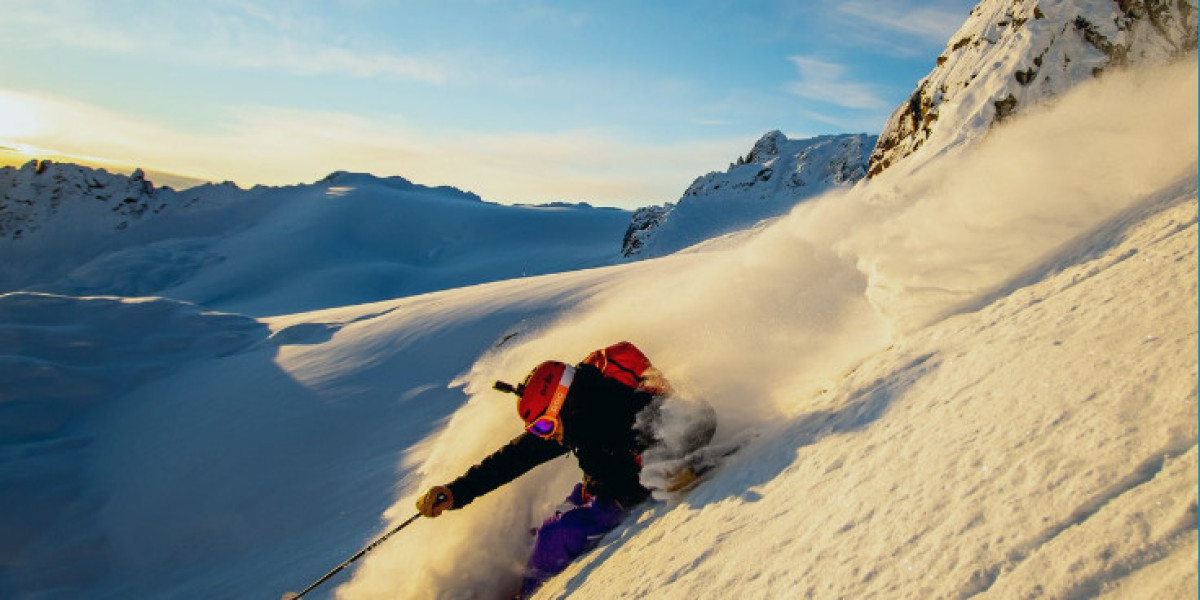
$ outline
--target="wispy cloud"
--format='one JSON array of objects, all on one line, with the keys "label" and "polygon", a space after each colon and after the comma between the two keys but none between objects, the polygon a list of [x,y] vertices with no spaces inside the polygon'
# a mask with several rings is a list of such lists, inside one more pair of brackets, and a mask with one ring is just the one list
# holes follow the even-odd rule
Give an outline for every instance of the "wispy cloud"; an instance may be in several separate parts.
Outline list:
[{"label": "wispy cloud", "polygon": [[788,91],[799,97],[826,103],[845,108],[875,110],[887,108],[888,104],[872,84],[846,79],[846,66],[841,64],[806,56],[793,56],[788,58],[796,67],[799,79],[788,84]]},{"label": "wispy cloud", "polygon": [[810,122],[814,130],[803,132],[797,132],[787,131],[789,137],[799,138],[812,137],[830,132],[826,126],[832,126],[835,131],[876,133],[880,131],[888,115],[886,112],[874,112],[864,113],[858,112],[849,116],[828,114],[824,112],[797,107],[794,111],[796,115]]},{"label": "wispy cloud", "polygon": [[549,26],[570,29],[577,29],[585,25],[592,20],[591,16],[578,7],[554,2],[525,2],[513,8],[514,17],[520,22],[533,23],[543,26]]},{"label": "wispy cloud", "polygon": [[850,0],[836,5],[839,12],[875,28],[904,33],[924,40],[931,43],[943,43],[963,24],[965,17],[960,10],[939,7],[934,3],[923,3],[913,6],[906,2],[897,2],[893,0]]},{"label": "wispy cloud", "polygon": [[271,41],[251,42],[243,47],[220,46],[189,54],[189,60],[231,68],[272,70],[278,69],[299,75],[314,75],[337,74],[363,78],[380,77],[419,81],[429,83],[443,83],[447,77],[447,68],[430,60],[416,57],[352,49],[343,46],[300,43],[289,39]]},{"label": "wispy cloud", "polygon": [[698,118],[694,119],[690,119],[688,122],[698,126],[711,127],[725,127],[737,124],[737,120],[727,119],[707,119]]},{"label": "wispy cloud", "polygon": [[439,84],[448,78],[449,66],[438,58],[405,53],[359,44],[330,30],[321,20],[301,17],[282,7],[267,8],[255,2],[196,3],[183,1],[148,5],[134,12],[91,2],[22,3],[6,7],[5,19],[0,22],[0,32],[10,44],[28,47],[72,47],[119,54],[142,54],[168,60],[223,68],[277,70],[299,75],[339,74],[355,77],[383,77]]},{"label": "wispy cloud", "polygon": [[[941,46],[956,31],[961,27],[966,17],[960,5],[951,3],[934,1],[888,0],[848,0],[830,6],[834,18],[843,33],[867,43],[884,43],[896,51],[903,53],[916,52],[912,47],[890,34],[898,33],[911,39],[915,44]],[[890,35],[879,35],[885,31]],[[892,40],[885,43],[880,40]]]}]

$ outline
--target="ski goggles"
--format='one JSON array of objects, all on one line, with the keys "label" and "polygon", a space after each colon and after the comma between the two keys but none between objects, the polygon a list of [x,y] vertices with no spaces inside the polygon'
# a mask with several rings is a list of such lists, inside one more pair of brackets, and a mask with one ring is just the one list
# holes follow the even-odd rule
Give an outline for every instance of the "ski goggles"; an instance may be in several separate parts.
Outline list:
[{"label": "ski goggles", "polygon": [[539,437],[549,439],[558,437],[561,430],[561,422],[559,414],[567,396],[575,373],[574,367],[566,366],[549,404],[544,412],[526,425],[526,431]]}]

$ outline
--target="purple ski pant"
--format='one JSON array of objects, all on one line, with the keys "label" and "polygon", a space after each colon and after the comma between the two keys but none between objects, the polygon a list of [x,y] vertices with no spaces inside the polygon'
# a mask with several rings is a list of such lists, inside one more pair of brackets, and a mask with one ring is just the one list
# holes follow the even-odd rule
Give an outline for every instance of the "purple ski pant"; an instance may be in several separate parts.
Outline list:
[{"label": "purple ski pant", "polygon": [[533,551],[529,559],[521,588],[521,597],[529,596],[546,580],[564,570],[572,560],[596,546],[604,535],[616,528],[628,513],[616,503],[608,500],[593,497],[585,500],[582,496],[582,484],[577,484],[564,505],[555,515],[546,519],[537,531]]}]

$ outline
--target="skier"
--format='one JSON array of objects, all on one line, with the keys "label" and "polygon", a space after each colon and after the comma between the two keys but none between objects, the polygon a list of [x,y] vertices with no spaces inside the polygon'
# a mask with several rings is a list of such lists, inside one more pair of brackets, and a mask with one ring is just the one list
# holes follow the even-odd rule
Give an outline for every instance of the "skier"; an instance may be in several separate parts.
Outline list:
[{"label": "skier", "polygon": [[[663,376],[633,344],[622,342],[594,352],[575,367],[556,361],[542,362],[516,387],[497,381],[495,389],[518,394],[517,410],[525,425],[525,431],[452,482],[431,487],[416,503],[421,515],[437,518],[445,510],[459,509],[543,463],[572,451],[585,477],[577,483],[558,512],[541,523],[517,599],[531,595],[544,581],[565,569],[571,561],[596,545],[603,536],[617,527],[629,512],[652,494],[639,480],[643,453],[658,441],[653,430],[664,399],[672,390]],[[698,448],[710,442],[716,428],[715,414],[706,404],[704,413],[687,427],[685,450]],[[668,478],[667,490],[674,491],[688,487],[697,480],[694,471],[684,467]]]}]

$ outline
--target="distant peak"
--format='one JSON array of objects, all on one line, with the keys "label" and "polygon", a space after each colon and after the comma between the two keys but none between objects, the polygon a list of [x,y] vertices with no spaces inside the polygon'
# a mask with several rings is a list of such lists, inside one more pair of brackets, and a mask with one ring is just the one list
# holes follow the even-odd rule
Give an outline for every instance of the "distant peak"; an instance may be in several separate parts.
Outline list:
[{"label": "distant peak", "polygon": [[428,191],[438,193],[445,197],[463,199],[482,202],[482,198],[476,194],[450,186],[440,186],[432,187],[415,183],[401,176],[397,175],[382,177],[367,173],[340,171],[335,171],[317,182],[313,185],[327,185],[331,187],[337,187],[352,188],[366,186],[379,186],[401,191]]},{"label": "distant peak", "polygon": [[762,136],[755,144],[745,162],[760,162],[779,156],[779,147],[788,141],[788,137],[779,130],[772,130]]},{"label": "distant peak", "polygon": [[383,184],[391,187],[410,188],[414,186],[412,182],[400,176],[381,177],[367,173],[340,170],[331,173],[316,183],[343,186],[370,184]]}]

